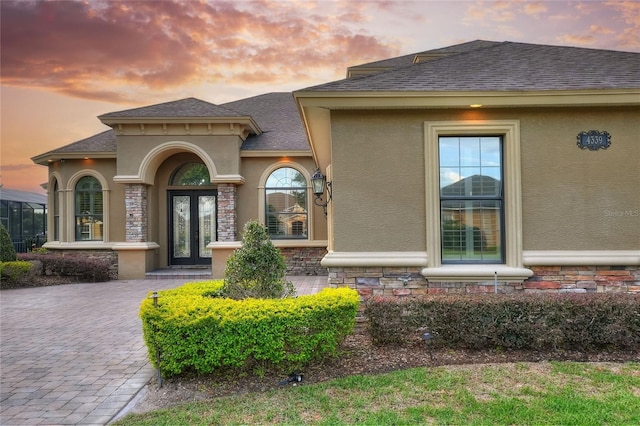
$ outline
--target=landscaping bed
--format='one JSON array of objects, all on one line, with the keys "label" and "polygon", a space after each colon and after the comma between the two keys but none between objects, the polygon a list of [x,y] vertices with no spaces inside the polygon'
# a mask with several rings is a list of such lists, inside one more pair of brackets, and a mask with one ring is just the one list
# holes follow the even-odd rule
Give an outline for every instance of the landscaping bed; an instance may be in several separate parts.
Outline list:
[{"label": "landscaping bed", "polygon": [[353,333],[347,337],[340,347],[340,355],[334,359],[330,359],[301,371],[303,378],[301,383],[294,382],[283,385],[279,383],[287,378],[287,373],[270,371],[260,378],[249,372],[231,371],[196,376],[183,375],[163,380],[162,388],[158,386],[157,377],[152,379],[131,411],[135,413],[141,413],[171,406],[183,402],[205,400],[221,396],[241,394],[248,392],[260,392],[292,386],[302,386],[356,374],[373,374],[414,367],[453,366],[460,365],[550,361],[551,360],[567,360],[585,362],[640,362],[640,354],[634,351],[605,351],[591,352],[569,351],[508,351],[486,350],[480,351],[466,350],[434,349],[431,357],[425,342],[416,336],[415,341],[403,346],[377,346],[372,344],[371,339],[366,330],[366,323],[360,322]]}]

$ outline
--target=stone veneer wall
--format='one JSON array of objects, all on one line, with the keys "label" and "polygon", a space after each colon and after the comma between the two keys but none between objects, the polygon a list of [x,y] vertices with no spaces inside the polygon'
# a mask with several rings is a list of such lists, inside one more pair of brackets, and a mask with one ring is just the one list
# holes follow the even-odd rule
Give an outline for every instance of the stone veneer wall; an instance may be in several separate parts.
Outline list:
[{"label": "stone veneer wall", "polygon": [[236,241],[237,230],[236,193],[236,187],[234,184],[226,183],[219,183],[217,189],[218,193],[217,198],[217,215],[218,221],[217,226],[218,230],[217,231],[218,241]]},{"label": "stone veneer wall", "polygon": [[287,266],[287,274],[296,276],[313,275],[328,275],[327,269],[320,264],[322,258],[326,255],[327,251],[325,248],[313,247],[288,247],[284,248],[280,248],[281,253],[285,258],[285,262]]},{"label": "stone veneer wall", "polygon": [[125,238],[127,242],[145,242],[147,238],[147,187],[142,184],[125,184],[125,203],[126,215]]},{"label": "stone veneer wall", "polygon": [[[471,294],[494,293],[494,282],[429,282],[420,274],[421,268],[412,268],[370,267],[364,268],[351,267],[347,268],[329,268],[329,284],[337,287],[346,286],[356,289],[364,300],[374,296],[397,297],[416,297],[434,294]],[[560,293],[578,293],[619,292],[640,293],[640,268],[636,266],[544,266],[531,268],[535,274],[523,282],[498,282],[498,293],[533,293],[537,292]]]},{"label": "stone veneer wall", "polygon": [[111,265],[109,274],[111,279],[116,281],[118,278],[118,256],[117,252],[110,250],[57,250],[51,252],[57,255],[65,255],[82,256],[88,259],[95,259],[109,263]]}]

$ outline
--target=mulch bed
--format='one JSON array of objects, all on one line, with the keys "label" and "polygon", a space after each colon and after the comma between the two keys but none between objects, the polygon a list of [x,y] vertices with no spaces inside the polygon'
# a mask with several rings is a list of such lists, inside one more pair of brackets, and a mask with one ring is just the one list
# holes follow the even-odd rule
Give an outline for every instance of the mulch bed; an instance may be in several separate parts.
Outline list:
[{"label": "mulch bed", "polygon": [[430,353],[426,344],[417,337],[415,342],[411,342],[403,346],[377,346],[372,344],[364,323],[360,323],[353,334],[347,337],[341,347],[340,356],[309,367],[300,372],[303,376],[302,383],[295,382],[284,385],[279,383],[287,379],[288,374],[269,372],[260,377],[250,372],[221,372],[205,375],[184,375],[163,380],[162,388],[158,386],[157,378],[152,379],[145,389],[144,395],[130,412],[142,413],[184,402],[205,400],[217,397],[241,394],[248,392],[262,392],[287,386],[302,386],[356,374],[377,374],[406,368],[482,364],[525,362],[537,362],[555,360],[587,362],[640,362],[640,354],[633,352],[597,352],[587,353],[576,351],[560,351],[548,352],[526,351],[465,350],[435,349]]}]

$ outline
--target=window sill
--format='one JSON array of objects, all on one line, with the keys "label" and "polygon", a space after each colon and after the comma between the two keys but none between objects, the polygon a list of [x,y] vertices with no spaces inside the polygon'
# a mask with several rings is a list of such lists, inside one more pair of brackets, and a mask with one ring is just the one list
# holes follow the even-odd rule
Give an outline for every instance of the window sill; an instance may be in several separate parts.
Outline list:
[{"label": "window sill", "polygon": [[464,282],[487,281],[494,281],[496,272],[498,282],[521,282],[533,275],[533,271],[529,269],[521,267],[511,267],[503,265],[444,265],[439,267],[427,268],[422,269],[421,273],[427,280],[437,282]]}]

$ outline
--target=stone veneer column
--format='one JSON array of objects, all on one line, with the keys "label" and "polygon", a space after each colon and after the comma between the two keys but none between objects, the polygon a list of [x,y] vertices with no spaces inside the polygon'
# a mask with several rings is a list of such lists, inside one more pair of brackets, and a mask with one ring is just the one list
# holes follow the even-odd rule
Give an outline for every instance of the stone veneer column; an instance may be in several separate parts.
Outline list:
[{"label": "stone veneer column", "polygon": [[236,241],[237,231],[236,192],[236,185],[231,183],[220,183],[217,188],[218,192],[217,201],[218,241]]},{"label": "stone veneer column", "polygon": [[143,242],[147,241],[147,189],[146,185],[140,184],[125,184],[125,191],[126,225],[125,237],[127,242]]}]

